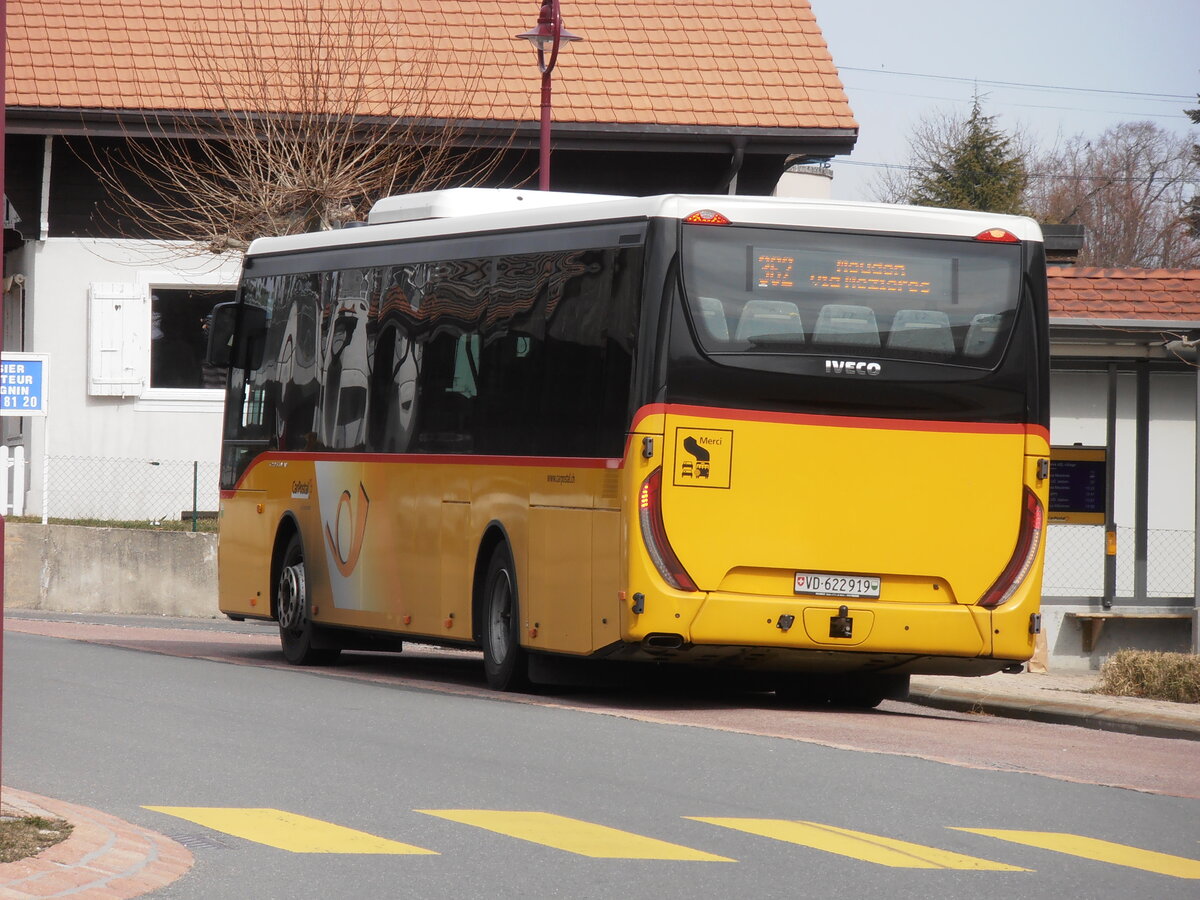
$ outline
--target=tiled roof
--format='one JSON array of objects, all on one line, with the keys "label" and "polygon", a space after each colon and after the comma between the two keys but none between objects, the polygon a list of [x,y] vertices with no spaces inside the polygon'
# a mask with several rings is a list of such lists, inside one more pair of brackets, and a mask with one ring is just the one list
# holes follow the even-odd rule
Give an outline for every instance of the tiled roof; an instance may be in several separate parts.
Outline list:
[{"label": "tiled roof", "polygon": [[1051,318],[1200,322],[1200,269],[1116,269],[1073,267],[1050,267],[1049,272],[1049,309]]},{"label": "tiled roof", "polygon": [[[223,108],[218,94],[244,109],[282,108],[306,81],[304,71],[316,65],[347,91],[362,84],[355,101],[362,113],[386,112],[379,87],[408,66],[430,72],[421,59],[436,59],[429,113],[475,119],[537,120],[540,80],[530,44],[512,37],[535,26],[538,0],[247,0],[8,0],[7,104],[11,108],[202,110]],[[566,0],[562,4],[565,27],[586,39],[563,50],[555,70],[553,107],[555,122],[642,126],[793,129],[857,129],[845,93],[808,0],[638,0]],[[348,35],[363,49],[351,71],[335,72],[321,62],[322,52]],[[259,65],[282,74],[283,85],[268,101],[238,86],[255,79],[244,74]],[[352,10],[382,10],[383,27],[373,41]],[[286,37],[296,9],[310,9],[306,36],[298,45]],[[342,10],[321,18],[312,9]]]}]

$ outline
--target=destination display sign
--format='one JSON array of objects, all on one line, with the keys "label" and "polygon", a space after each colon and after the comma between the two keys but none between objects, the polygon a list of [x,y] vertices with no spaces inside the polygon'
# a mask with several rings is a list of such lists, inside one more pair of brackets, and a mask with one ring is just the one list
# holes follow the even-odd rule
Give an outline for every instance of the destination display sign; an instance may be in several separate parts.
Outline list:
[{"label": "destination display sign", "polygon": [[815,290],[842,297],[859,296],[871,293],[883,293],[945,298],[953,286],[953,259],[918,259],[888,258],[833,252],[751,246],[750,254],[749,290],[765,292],[789,292]]},{"label": "destination display sign", "polygon": [[1049,521],[1053,523],[1101,525],[1105,523],[1107,499],[1107,449],[1098,447],[1070,447],[1052,447],[1050,473]]}]

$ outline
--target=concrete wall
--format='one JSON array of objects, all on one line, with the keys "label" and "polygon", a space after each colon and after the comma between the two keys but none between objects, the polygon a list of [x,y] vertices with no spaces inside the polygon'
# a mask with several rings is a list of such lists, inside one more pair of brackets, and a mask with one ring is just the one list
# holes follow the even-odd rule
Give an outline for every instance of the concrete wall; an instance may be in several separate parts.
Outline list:
[{"label": "concrete wall", "polygon": [[217,534],[16,523],[5,523],[5,559],[4,607],[55,611],[205,617],[218,617],[216,581]]}]

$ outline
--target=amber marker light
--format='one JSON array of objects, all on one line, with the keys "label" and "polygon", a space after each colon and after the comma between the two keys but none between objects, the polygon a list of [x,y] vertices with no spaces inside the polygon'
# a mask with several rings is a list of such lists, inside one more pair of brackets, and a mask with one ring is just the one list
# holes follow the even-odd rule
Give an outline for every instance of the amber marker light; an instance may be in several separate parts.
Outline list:
[{"label": "amber marker light", "polygon": [[978,241],[1004,243],[1018,243],[1019,239],[1013,234],[1005,229],[997,228],[994,228],[983,231],[976,235],[974,239]]},{"label": "amber marker light", "polygon": [[730,220],[724,215],[717,211],[709,209],[703,209],[694,212],[684,218],[684,222],[690,224],[713,225],[727,225],[731,224]]}]

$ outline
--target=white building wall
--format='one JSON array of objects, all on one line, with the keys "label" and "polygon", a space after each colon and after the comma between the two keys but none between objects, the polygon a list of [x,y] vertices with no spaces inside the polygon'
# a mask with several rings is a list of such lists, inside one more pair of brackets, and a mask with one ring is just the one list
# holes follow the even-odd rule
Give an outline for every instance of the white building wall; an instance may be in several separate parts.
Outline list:
[{"label": "white building wall", "polygon": [[783,173],[774,191],[773,196],[812,199],[830,199],[832,195],[832,170],[827,167],[815,166],[794,166]]},{"label": "white building wall", "polygon": [[[216,509],[216,471],[219,458],[222,393],[218,390],[169,390],[148,388],[150,342],[145,340],[145,358],[138,361],[146,381],[130,396],[91,396],[88,391],[89,289],[93,283],[121,283],[171,287],[207,286],[232,288],[237,282],[240,259],[183,258],[178,247],[160,242],[53,238],[31,243],[8,259],[9,273],[26,275],[26,350],[49,355],[48,417],[28,422],[33,479],[27,510],[34,515],[46,508],[50,516],[125,519],[176,517],[192,504],[193,462],[200,463],[201,509]],[[45,497],[42,469],[47,463],[49,494]]]},{"label": "white building wall", "polygon": [[[1136,424],[1136,374],[1118,374],[1116,448],[1111,462],[1115,467],[1115,519],[1117,528],[1116,595],[1114,610],[1180,614],[1191,609],[1194,592],[1196,474],[1196,371],[1181,365],[1179,373],[1154,373],[1150,376],[1147,583],[1147,599],[1134,603]],[[1053,669],[1095,669],[1111,652],[1126,647],[1187,652],[1190,645],[1190,623],[1185,619],[1117,620],[1106,625],[1101,638],[1091,652],[1083,651],[1081,626],[1071,614],[1097,611],[1103,596],[1105,538],[1103,526],[1051,525],[1048,530],[1046,564],[1043,586],[1043,620]],[[1105,446],[1109,378],[1107,373],[1053,372],[1051,382],[1051,444]]]}]

